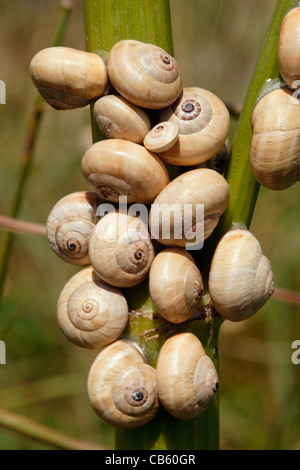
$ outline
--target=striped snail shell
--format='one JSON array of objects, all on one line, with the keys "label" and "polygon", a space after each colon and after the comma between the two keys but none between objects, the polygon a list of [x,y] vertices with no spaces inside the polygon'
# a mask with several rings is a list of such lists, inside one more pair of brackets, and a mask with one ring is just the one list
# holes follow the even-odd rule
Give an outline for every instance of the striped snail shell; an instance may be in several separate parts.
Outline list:
[{"label": "striped snail shell", "polygon": [[269,260],[263,255],[261,247],[255,236],[249,231],[245,229],[232,229],[223,236],[218,245],[213,256],[209,276],[209,291],[213,305],[219,314],[229,320],[236,322],[244,320],[249,318],[253,315],[265,304],[272,294],[274,289],[274,285],[273,274]]},{"label": "striped snail shell", "polygon": [[298,88],[299,83],[293,84],[300,79],[300,39],[299,35],[300,21],[300,8],[296,7],[289,11],[284,18],[281,26],[278,49],[278,59],[279,67],[283,80],[292,88]]},{"label": "striped snail shell", "polygon": [[99,197],[93,192],[80,191],[67,195],[55,204],[48,217],[46,226],[47,232],[47,236],[51,249],[62,259],[71,264],[84,266],[90,264],[89,251],[88,249],[90,237],[98,219],[96,214],[99,203]]},{"label": "striped snail shell", "polygon": [[128,318],[128,306],[125,298],[121,292],[116,288],[101,281],[90,266],[80,271],[69,280],[63,289],[58,299],[57,314],[59,327],[65,336],[72,342],[78,346],[91,349],[103,347],[111,343],[119,338],[123,332],[127,324]]},{"label": "striped snail shell", "polygon": [[203,413],[213,399],[218,389],[218,376],[214,365],[210,358],[206,355],[205,351],[201,343],[196,336],[190,333],[179,333],[166,340],[159,353],[156,370],[157,376],[157,388],[159,399],[162,405],[170,414],[179,419],[184,420],[194,419]]},{"label": "striped snail shell", "polygon": [[219,152],[226,140],[229,131],[230,119],[229,113],[223,102],[215,95],[211,92],[207,90],[195,87],[184,88],[182,93],[174,104],[160,111],[160,121],[170,121],[176,124],[179,130],[178,135],[178,140],[170,149],[158,153],[160,157],[166,164],[186,166],[199,164],[207,160]]},{"label": "striped snail shell", "polygon": [[138,144],[142,144],[144,138],[151,128],[151,123],[149,118],[145,111],[139,107],[131,103],[123,97],[114,95],[107,95],[98,99],[95,103],[93,109],[95,120],[99,128],[106,137],[111,138],[116,138],[129,140]]},{"label": "striped snail shell", "polygon": [[40,93],[43,97],[53,108],[61,110],[77,108],[86,106],[93,100],[103,95],[108,85],[108,77],[106,65],[103,59],[96,54],[78,50],[71,48],[58,46],[47,48],[37,53],[33,58],[30,64],[30,71],[32,80]]},{"label": "striped snail shell", "polygon": [[291,186],[300,179],[300,134],[298,124],[300,121],[300,103],[293,99],[293,91],[285,88],[280,88],[273,90],[262,97],[257,103],[253,111],[252,120],[253,135],[250,156],[251,167],[256,180],[265,187],[272,190],[282,190]]},{"label": "striped snail shell", "polygon": [[156,388],[156,377],[155,370],[150,365],[146,364],[143,357],[137,349],[132,345],[122,340],[118,340],[102,350],[93,363],[88,376],[88,392],[91,405],[97,415],[109,424],[117,427],[126,428],[134,428],[145,424],[154,418],[158,411],[159,405]]},{"label": "striped snail shell", "polygon": [[202,276],[191,255],[182,248],[174,248],[176,247],[163,250],[157,254],[151,266],[149,276],[149,290],[151,298],[159,314],[168,321],[174,323],[181,323],[189,319],[195,312],[200,305],[203,287]]},{"label": "striped snail shell", "polygon": [[132,202],[147,203],[152,202],[157,195],[169,183],[169,175],[167,169],[157,156],[140,145],[123,139],[110,139],[98,142],[92,145],[87,151],[83,157],[81,165],[83,174],[87,181],[101,198],[113,202],[119,202],[120,196],[126,196],[128,203]]},{"label": "striped snail shell", "polygon": [[99,277],[108,283],[115,286],[122,287],[131,287],[139,284],[147,277],[149,270],[154,258],[154,248],[150,238],[146,224],[139,218],[119,212],[111,212],[103,217],[96,225],[90,240],[89,249],[91,263]]},{"label": "striped snail shell", "polygon": [[176,60],[159,47],[151,44],[147,44],[133,40],[123,40],[114,45],[109,54],[107,67],[111,83],[119,93],[129,101],[141,107],[151,109],[157,109],[167,107],[176,100],[182,89],[182,79]]}]

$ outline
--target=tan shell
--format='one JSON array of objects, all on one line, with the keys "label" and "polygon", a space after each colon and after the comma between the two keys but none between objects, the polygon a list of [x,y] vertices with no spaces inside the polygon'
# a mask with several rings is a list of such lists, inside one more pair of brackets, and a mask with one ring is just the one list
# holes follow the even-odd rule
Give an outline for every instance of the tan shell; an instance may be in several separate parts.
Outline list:
[{"label": "tan shell", "polygon": [[229,112],[223,102],[215,95],[211,92],[207,90],[195,87],[184,88],[182,94],[174,104],[165,109],[160,112],[160,121],[170,121],[175,123],[179,130],[179,137],[177,142],[169,150],[159,153],[160,158],[167,164],[185,166],[196,165],[205,161],[217,154],[224,144],[228,135],[230,122]]},{"label": "tan shell", "polygon": [[219,314],[229,320],[236,322],[244,320],[249,318],[257,312],[267,301],[273,293],[274,287],[273,274],[269,260],[263,255],[261,247],[257,239],[250,231],[242,229],[235,229],[226,233],[220,241],[217,247],[212,260],[209,276],[209,291],[213,305]]},{"label": "tan shell", "polygon": [[111,139],[98,142],[92,145],[85,154],[82,160],[82,172],[87,181],[101,198],[113,202],[119,202],[119,196],[127,196],[127,203],[134,202],[147,203],[152,202],[157,195],[169,183],[169,175],[167,169],[157,156],[146,149],[142,146],[126,140],[120,139]]},{"label": "tan shell", "polygon": [[255,106],[252,117],[252,121],[253,135],[250,156],[250,160],[253,173],[257,181],[266,188],[274,190],[282,190],[288,188],[300,179],[300,133],[298,124],[300,121],[300,104],[292,98],[293,91],[281,88],[272,91],[263,96]]},{"label": "tan shell", "polygon": [[213,399],[218,389],[218,376],[216,370],[212,361],[205,353],[203,346],[196,336],[190,333],[179,333],[166,340],[159,353],[156,370],[157,374],[157,389],[160,402],[167,411],[178,419],[187,420],[198,417],[208,406]]},{"label": "tan shell", "polygon": [[144,138],[151,128],[151,123],[149,118],[145,111],[139,107],[131,103],[123,97],[114,95],[106,95],[97,100],[94,105],[93,112],[95,120],[99,128],[106,137],[111,138],[115,138],[128,140],[142,145]]},{"label": "tan shell", "polygon": [[103,347],[119,338],[123,332],[127,324],[128,318],[128,306],[125,298],[121,292],[116,288],[111,286],[100,280],[91,267],[88,267],[75,274],[67,283],[59,296],[57,309],[58,323],[61,330],[68,339],[78,346],[91,349]]},{"label": "tan shell", "polygon": [[104,348],[96,358],[90,370],[88,378],[88,392],[91,405],[95,412],[105,421],[114,426],[124,428],[132,428],[140,426],[147,423],[154,418],[158,411],[159,405],[156,389],[156,380],[155,369],[145,363],[143,357],[134,346],[121,340],[119,340]]},{"label": "tan shell", "polygon": [[161,122],[152,128],[147,134],[144,139],[144,146],[150,151],[156,152],[160,152],[165,151],[172,147],[178,140],[178,128],[176,124],[170,121],[168,122]]},{"label": "tan shell", "polygon": [[144,108],[157,109],[168,106],[176,100],[182,89],[182,79],[176,60],[159,47],[151,44],[145,44],[141,42],[133,40],[123,40],[114,45],[110,52],[108,59],[108,71],[111,83],[121,95],[131,102]]},{"label": "tan shell", "polygon": [[46,226],[47,230],[47,236],[51,249],[62,259],[71,264],[83,266],[90,264],[89,251],[88,253],[89,240],[98,218],[96,214],[99,202],[99,198],[95,193],[83,191],[68,194],[55,204],[48,217]]},{"label": "tan shell", "polygon": [[191,255],[182,248],[167,248],[159,253],[155,258],[151,266],[149,276],[149,290],[151,298],[159,314],[171,323],[182,323],[190,318],[200,305],[203,286],[201,274],[194,261]]},{"label": "tan shell", "polygon": [[103,217],[97,224],[91,237],[89,248],[91,263],[99,277],[111,285],[122,287],[131,287],[137,285],[143,281],[147,276],[154,258],[154,249],[145,223],[141,219],[123,213],[111,212]]},{"label": "tan shell", "polygon": [[[227,165],[230,157],[230,147],[228,139],[226,139],[226,141],[224,145],[220,151],[215,155],[209,159],[202,163],[196,166],[196,168],[209,168],[216,171],[221,174],[224,174]],[[192,169],[194,168],[189,168]]]},{"label": "tan shell", "polygon": [[300,8],[298,7],[289,11],[282,22],[279,40],[278,51],[278,59],[279,67],[283,80],[291,87],[297,89],[299,84],[298,83],[294,84],[295,81],[300,80],[300,38],[299,34],[300,22]]},{"label": "tan shell", "polygon": [[[149,224],[153,238],[158,239],[163,245],[187,247],[194,243],[197,244],[197,240],[202,240],[208,238],[218,223],[221,215],[227,207],[229,200],[229,187],[227,182],[223,176],[213,170],[203,168],[190,171],[181,175],[169,183],[160,193],[154,201],[151,207],[149,219]],[[197,213],[197,209],[200,205],[204,205],[204,234],[201,223],[203,219],[199,220]],[[192,216],[190,222],[186,218],[187,210],[190,206]],[[170,213],[175,215],[175,217],[170,217]]]},{"label": "tan shell", "polygon": [[33,82],[43,97],[50,105],[56,109],[72,109],[86,106],[93,100],[103,95],[108,85],[108,76],[105,62],[101,57],[95,54],[66,47],[51,47],[38,52],[33,58],[30,64],[30,71]]}]

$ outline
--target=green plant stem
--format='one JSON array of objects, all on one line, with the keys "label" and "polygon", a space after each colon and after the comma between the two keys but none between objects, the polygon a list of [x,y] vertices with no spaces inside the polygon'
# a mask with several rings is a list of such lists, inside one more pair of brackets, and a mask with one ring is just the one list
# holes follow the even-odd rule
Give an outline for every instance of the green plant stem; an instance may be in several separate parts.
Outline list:
[{"label": "green plant stem", "polygon": [[[16,184],[16,188],[11,205],[11,206],[7,215],[12,218],[15,218],[19,213],[23,199],[26,183],[28,179],[32,165],[35,146],[43,115],[45,110],[44,101],[40,96],[38,96],[34,105],[26,134],[24,147],[22,152],[18,179]],[[1,301],[3,294],[8,265],[12,249],[13,239],[13,234],[10,230],[2,234],[0,249],[0,301]],[[70,16],[72,10],[62,4],[60,17],[57,29],[53,43],[53,46],[58,46],[62,41]]]}]

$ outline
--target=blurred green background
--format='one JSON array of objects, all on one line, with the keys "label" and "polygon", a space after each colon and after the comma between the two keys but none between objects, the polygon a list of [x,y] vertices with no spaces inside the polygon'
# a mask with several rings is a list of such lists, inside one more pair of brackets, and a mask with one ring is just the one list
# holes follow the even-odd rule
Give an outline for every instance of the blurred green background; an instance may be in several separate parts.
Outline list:
[{"label": "blurred green background", "polygon": [[[87,372],[96,353],[80,349],[68,342],[59,331],[56,322],[56,301],[63,286],[78,268],[65,264],[55,256],[43,236],[16,234],[0,314],[0,339],[5,341],[7,349],[7,365],[0,365],[0,407],[28,417],[79,439],[88,440],[111,448],[113,444],[112,429],[101,422],[90,408],[86,391]],[[300,338],[300,308],[272,298],[254,318],[239,324],[224,323],[221,328],[219,349],[220,367],[220,424],[222,449],[300,449],[300,367],[291,363],[292,342]],[[225,102],[240,107],[243,103],[261,45],[277,0],[170,0],[175,54],[183,75],[184,86],[199,86],[211,90]],[[20,161],[29,120],[37,94],[28,72],[29,62],[35,53],[52,44],[60,13],[60,2],[56,0],[0,0],[0,79],[5,81],[7,89],[6,105],[0,105],[0,132],[1,152],[0,175],[0,214],[8,214],[20,169]],[[58,112],[47,106],[35,151],[33,165],[28,179],[19,218],[44,224],[51,209],[60,198],[71,192],[89,189],[81,174],[80,163],[83,154],[91,143],[90,116],[87,108],[70,112]],[[299,242],[300,236],[299,212],[300,184],[279,193],[261,188],[251,229],[260,241],[264,252],[272,263],[276,286],[300,292]],[[81,1],[76,0],[63,45],[85,49]],[[0,427],[0,449],[45,449],[50,448]],[[236,122],[233,118],[230,135],[232,141]]]}]

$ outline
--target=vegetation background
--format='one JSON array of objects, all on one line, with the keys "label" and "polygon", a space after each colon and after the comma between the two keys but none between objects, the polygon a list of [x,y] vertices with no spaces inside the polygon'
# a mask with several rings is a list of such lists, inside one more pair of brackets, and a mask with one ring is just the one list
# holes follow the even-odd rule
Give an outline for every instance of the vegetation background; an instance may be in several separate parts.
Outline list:
[{"label": "vegetation background", "polygon": [[[14,412],[82,440],[88,440],[113,448],[113,429],[102,423],[92,411],[87,398],[86,381],[88,370],[97,352],[82,350],[69,343],[58,330],[56,319],[56,301],[63,286],[78,269],[63,262],[54,255],[44,236],[15,234],[0,314],[0,339],[5,341],[7,349],[7,365],[0,365],[0,407]],[[237,324],[225,321],[221,328],[219,349],[220,367],[220,415],[221,449],[300,449],[300,367],[291,363],[292,342],[300,338],[300,307],[273,298],[250,320]],[[175,56],[183,73],[184,86],[199,86],[211,90],[227,104],[242,106],[261,46],[277,0],[170,0]],[[7,214],[15,191],[28,123],[37,94],[29,76],[28,65],[34,54],[52,43],[60,13],[60,0],[0,0],[0,79],[5,81],[7,89],[6,105],[0,105],[0,214]],[[83,154],[91,143],[89,108],[67,112],[59,112],[47,107],[39,136],[19,218],[44,224],[51,209],[60,198],[71,192],[89,189],[81,174],[80,163]],[[260,241],[264,252],[271,261],[277,287],[300,291],[300,274],[299,251],[300,229],[299,218],[300,184],[281,192],[272,192],[261,188],[251,229]],[[76,0],[63,45],[85,50],[82,4]],[[49,449],[48,445],[41,444],[0,427],[0,449]],[[230,137],[232,142],[237,120],[232,118]]]}]

